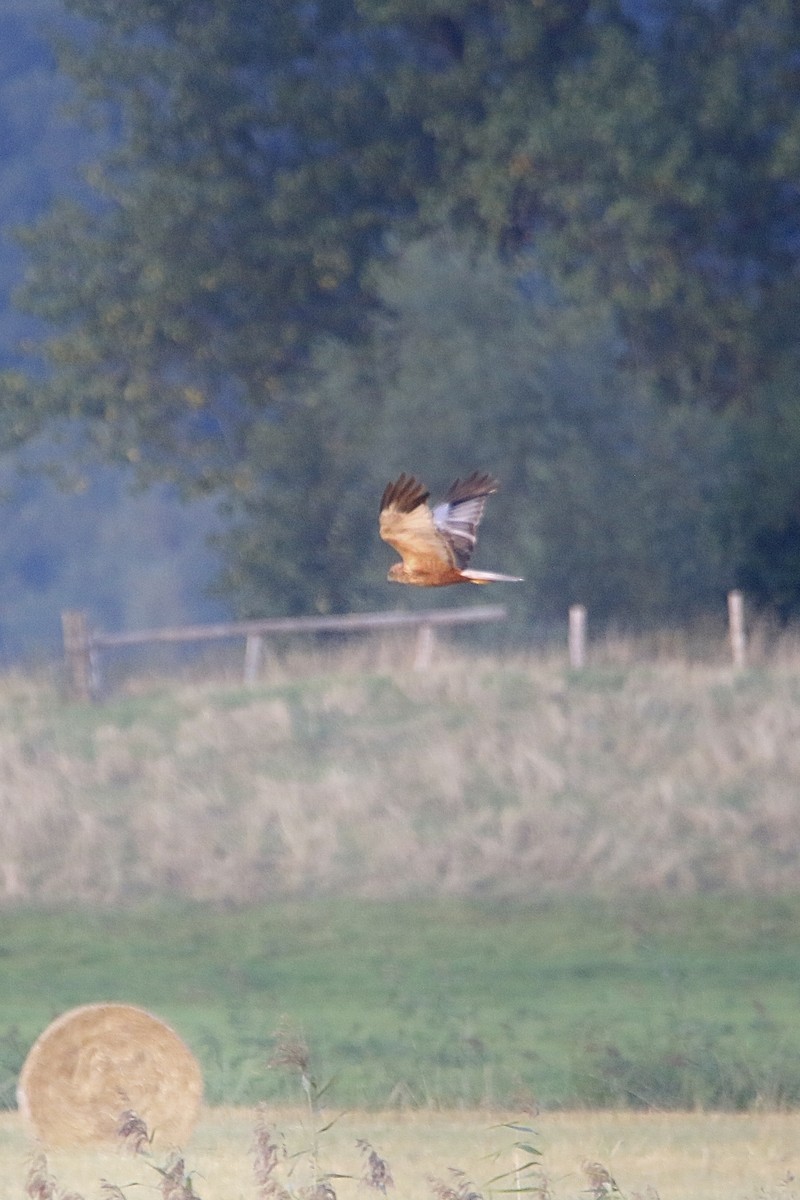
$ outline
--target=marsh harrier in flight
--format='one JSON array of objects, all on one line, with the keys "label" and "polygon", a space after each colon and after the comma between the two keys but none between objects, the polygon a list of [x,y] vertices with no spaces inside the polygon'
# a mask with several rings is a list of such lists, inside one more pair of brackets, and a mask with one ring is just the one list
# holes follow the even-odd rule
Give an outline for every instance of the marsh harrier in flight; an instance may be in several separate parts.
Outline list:
[{"label": "marsh harrier in flight", "polygon": [[390,581],[421,586],[442,586],[460,583],[482,584],[497,581],[522,581],[519,577],[467,568],[475,547],[477,530],[488,496],[497,491],[498,484],[490,475],[473,472],[465,480],[454,480],[442,502],[432,510],[428,503],[429,493],[415,478],[403,474],[385,488],[380,505],[380,537],[401,554],[402,562],[393,565],[387,574]]}]

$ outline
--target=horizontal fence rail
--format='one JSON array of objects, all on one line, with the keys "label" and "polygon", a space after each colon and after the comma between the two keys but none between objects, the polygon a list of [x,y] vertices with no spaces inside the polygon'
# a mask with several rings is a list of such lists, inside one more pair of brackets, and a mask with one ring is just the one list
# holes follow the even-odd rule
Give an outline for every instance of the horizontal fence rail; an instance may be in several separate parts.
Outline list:
[{"label": "horizontal fence rail", "polygon": [[[262,667],[265,639],[278,635],[363,632],[408,628],[416,631],[413,665],[416,670],[424,670],[430,665],[435,648],[435,628],[506,620],[507,610],[501,605],[416,612],[397,611],[302,617],[279,617],[248,621],[172,627],[115,633],[91,631],[85,611],[62,612],[63,641],[68,685],[72,696],[81,699],[95,699],[101,692],[100,651],[119,647],[161,643],[175,644],[241,638],[245,640],[243,675],[245,683],[252,684],[258,677]],[[748,640],[746,628],[744,596],[734,589],[727,596],[729,650],[733,666],[739,670],[746,668],[748,661]],[[579,672],[585,668],[589,656],[587,608],[581,604],[570,605],[568,616],[567,649],[570,669]]]},{"label": "horizontal fence rail", "polygon": [[109,633],[90,630],[86,612],[70,611],[62,613],[62,626],[67,679],[71,694],[78,699],[95,699],[101,692],[100,650],[110,648],[154,644],[178,644],[245,638],[244,679],[246,683],[255,682],[261,665],[264,639],[274,635],[361,632],[409,628],[417,631],[413,666],[420,671],[430,666],[435,643],[435,628],[501,621],[507,617],[506,607],[495,605],[447,610],[430,610],[417,613],[401,612],[384,612],[305,617],[280,617],[246,621]]}]

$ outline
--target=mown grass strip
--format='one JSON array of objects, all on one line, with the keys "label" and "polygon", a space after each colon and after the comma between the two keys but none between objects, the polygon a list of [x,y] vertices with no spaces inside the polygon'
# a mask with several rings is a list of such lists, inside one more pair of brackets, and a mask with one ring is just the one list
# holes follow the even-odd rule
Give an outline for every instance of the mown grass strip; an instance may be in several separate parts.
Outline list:
[{"label": "mown grass strip", "polygon": [[800,1103],[800,1031],[795,1018],[800,979],[800,899],[698,897],[669,900],[657,897],[625,901],[563,900],[524,905],[466,901],[386,902],[346,900],[283,902],[243,909],[165,905],[125,911],[6,911],[0,929],[0,1077],[5,1078],[4,1102],[12,1101],[14,1073],[27,1046],[50,1019],[72,1005],[106,999],[142,1004],[173,1023],[202,1061],[211,1102],[291,1101],[298,1083],[288,1073],[268,1069],[272,1035],[281,1022],[299,1030],[309,1043],[318,1082],[336,1076],[336,1102],[376,1108],[394,1104],[460,1106],[520,1104],[744,1108],[758,1104],[789,1106]]}]

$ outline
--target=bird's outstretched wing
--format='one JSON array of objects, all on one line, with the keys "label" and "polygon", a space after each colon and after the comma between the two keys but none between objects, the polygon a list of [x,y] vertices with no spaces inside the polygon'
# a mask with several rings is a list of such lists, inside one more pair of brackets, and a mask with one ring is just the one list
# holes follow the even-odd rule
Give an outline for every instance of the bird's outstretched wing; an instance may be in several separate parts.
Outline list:
[{"label": "bird's outstretched wing", "polygon": [[380,536],[398,551],[403,561],[390,567],[388,579],[395,582],[430,587],[461,583],[517,582],[519,577],[471,569],[467,566],[475,547],[477,531],[487,499],[499,487],[493,477],[476,471],[462,481],[457,479],[450,487],[443,502],[432,511],[428,503],[429,492],[412,477],[403,474],[383,491],[380,509]]},{"label": "bird's outstretched wing", "polygon": [[497,491],[498,483],[492,476],[475,471],[463,480],[456,479],[450,487],[443,502],[433,509],[433,521],[436,528],[448,543],[454,564],[461,571],[467,566],[475,548],[478,526],[482,517],[488,496]]},{"label": "bird's outstretched wing", "polygon": [[402,474],[397,480],[387,486],[381,499],[379,532],[382,539],[392,546],[401,556],[405,565],[411,569],[423,565],[428,566],[433,563],[440,563],[442,567],[453,567],[456,563],[446,538],[437,528],[428,502],[429,492],[413,477]]}]

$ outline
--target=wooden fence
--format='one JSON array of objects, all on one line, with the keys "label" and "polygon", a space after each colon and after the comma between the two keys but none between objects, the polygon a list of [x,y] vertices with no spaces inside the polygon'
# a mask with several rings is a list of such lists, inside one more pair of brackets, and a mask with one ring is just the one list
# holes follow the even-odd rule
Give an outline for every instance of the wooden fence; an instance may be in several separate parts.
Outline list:
[{"label": "wooden fence", "polygon": [[[727,597],[728,631],[730,649],[733,665],[740,669],[747,666],[747,644],[744,597],[740,590],[731,590]],[[586,663],[587,639],[587,608],[581,604],[576,604],[569,607],[567,642],[569,665],[574,670],[582,670]]]},{"label": "wooden fence", "polygon": [[242,638],[245,642],[243,676],[246,684],[256,681],[262,663],[264,639],[280,635],[361,632],[408,628],[416,631],[413,664],[415,670],[424,670],[431,662],[435,644],[435,629],[441,627],[501,621],[508,615],[504,607],[495,605],[447,610],[431,610],[418,613],[388,612],[309,617],[290,617],[145,630],[119,633],[104,633],[91,630],[86,612],[69,611],[62,613],[62,630],[68,686],[73,697],[83,700],[96,699],[102,692],[101,652],[110,648],[161,643],[180,644]]},{"label": "wooden fence", "polygon": [[[418,613],[389,612],[310,617],[274,618],[233,623],[221,623],[110,634],[91,631],[85,611],[67,611],[62,614],[63,639],[68,686],[74,698],[87,700],[97,698],[102,690],[101,651],[109,648],[159,643],[184,643],[241,638],[245,640],[243,674],[244,682],[251,685],[258,677],[262,663],[265,638],[288,634],[315,634],[329,632],[375,632],[380,630],[409,628],[416,631],[413,661],[414,670],[424,670],[430,665],[435,647],[435,628],[505,620],[507,612],[503,606],[477,606],[448,610],[431,610]],[[727,600],[729,646],[733,665],[743,669],[747,664],[747,645],[744,601],[741,591],[730,591]],[[570,607],[568,617],[567,650],[570,667],[578,672],[585,667],[587,654],[587,608],[577,603]]]}]

